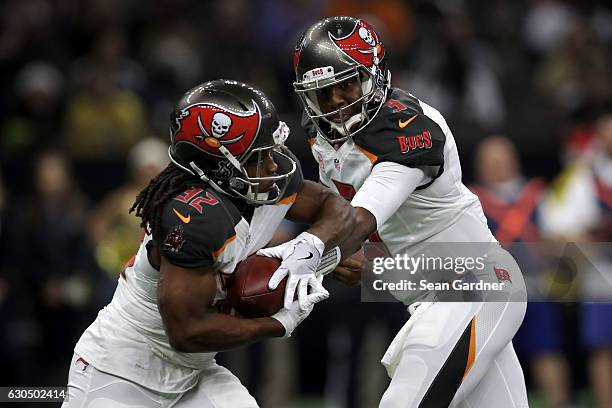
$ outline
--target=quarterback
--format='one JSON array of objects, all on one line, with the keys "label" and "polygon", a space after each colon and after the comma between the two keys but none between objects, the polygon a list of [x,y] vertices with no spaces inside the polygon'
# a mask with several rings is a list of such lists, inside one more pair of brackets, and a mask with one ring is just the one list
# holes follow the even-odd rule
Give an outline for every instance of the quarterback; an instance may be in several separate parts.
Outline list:
[{"label": "quarterback", "polygon": [[[308,316],[316,303],[329,296],[315,274],[325,247],[335,248],[340,238],[351,232],[354,211],[346,201],[318,184],[304,180],[298,162],[283,144],[290,130],[278,118],[275,108],[264,94],[251,86],[234,81],[218,80],[202,84],[188,91],[177,104],[171,118],[170,164],[137,197],[132,209],[141,218],[146,234],[138,251],[121,275],[113,298],[77,342],[68,377],[69,396],[63,407],[187,407],[210,408],[257,407],[257,403],[234,375],[214,362],[215,353],[269,337],[288,337],[300,322]],[[284,217],[311,225],[307,231],[287,243],[277,280],[288,274],[287,289],[289,304],[271,317],[249,319],[217,312],[216,306],[225,298],[224,277],[233,272],[238,263],[267,244]]]},{"label": "quarterback", "polygon": [[[351,17],[332,17],[317,22],[308,29],[297,44],[293,59],[296,78],[294,87],[304,106],[303,125],[310,142],[313,156],[318,163],[321,183],[345,197],[355,208],[357,220],[355,229],[343,245],[356,250],[363,239],[378,243],[377,248],[391,258],[398,255],[417,257],[425,250],[448,243],[481,243],[487,247],[483,270],[473,272],[480,281],[504,283],[501,297],[497,295],[496,302],[474,301],[452,302],[425,284],[424,289],[393,294],[407,305],[411,316],[390,345],[382,360],[392,381],[379,403],[383,408],[452,407],[527,407],[527,398],[523,374],[511,342],[523,319],[526,307],[525,287],[521,272],[515,261],[495,240],[489,230],[478,199],[463,185],[456,141],[444,118],[437,110],[405,91],[391,87],[389,71],[386,66],[386,50],[376,31],[365,21]],[[357,264],[353,261],[344,263],[338,267],[347,274]],[[454,244],[446,244],[451,253]]]}]

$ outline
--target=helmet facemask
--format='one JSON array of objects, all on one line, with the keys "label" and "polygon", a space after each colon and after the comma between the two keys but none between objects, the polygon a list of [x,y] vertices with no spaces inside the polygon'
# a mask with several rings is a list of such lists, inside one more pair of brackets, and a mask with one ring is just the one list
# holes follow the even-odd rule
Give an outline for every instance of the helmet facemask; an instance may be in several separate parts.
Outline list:
[{"label": "helmet facemask", "polygon": [[[322,137],[330,143],[336,143],[343,142],[352,137],[368,125],[378,112],[385,99],[390,78],[382,78],[382,72],[374,66],[375,75],[365,67],[359,65],[334,75],[332,66],[322,69],[331,71],[329,77],[294,83],[294,87],[303,104],[308,115]],[[347,105],[326,113],[322,113],[316,92],[351,79],[357,80],[361,89],[361,96]],[[360,111],[345,120],[343,113],[356,105],[360,105]],[[331,120],[335,116],[339,116],[340,122]],[[331,129],[333,136],[323,129]],[[324,123],[323,128],[320,126]]]}]

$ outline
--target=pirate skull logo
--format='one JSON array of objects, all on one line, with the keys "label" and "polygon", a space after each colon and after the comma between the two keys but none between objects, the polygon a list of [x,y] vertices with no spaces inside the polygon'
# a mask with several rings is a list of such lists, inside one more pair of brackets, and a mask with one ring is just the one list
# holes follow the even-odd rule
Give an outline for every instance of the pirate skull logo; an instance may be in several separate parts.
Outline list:
[{"label": "pirate skull logo", "polygon": [[232,124],[232,120],[227,114],[220,112],[214,113],[213,119],[211,125],[211,129],[214,137],[218,138],[222,138],[229,130]]},{"label": "pirate skull logo", "polygon": [[362,26],[361,28],[360,26],[358,33],[361,38],[368,44],[371,46],[375,46],[375,41],[373,37],[371,32],[366,28]]}]

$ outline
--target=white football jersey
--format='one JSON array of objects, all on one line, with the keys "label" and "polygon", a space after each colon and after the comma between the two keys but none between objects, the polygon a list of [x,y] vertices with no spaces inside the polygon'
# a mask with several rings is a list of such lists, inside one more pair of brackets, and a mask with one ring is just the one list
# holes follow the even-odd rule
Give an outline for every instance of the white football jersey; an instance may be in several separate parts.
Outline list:
[{"label": "white football jersey", "polygon": [[[75,352],[100,371],[122,377],[148,388],[167,393],[178,393],[188,390],[197,384],[201,371],[211,364],[216,353],[189,353],[179,352],[170,346],[158,308],[157,295],[159,271],[150,264],[147,247],[157,245],[161,253],[169,262],[182,267],[194,267],[211,266],[222,273],[231,274],[239,262],[269,243],[274,233],[297,197],[297,191],[303,180],[301,172],[297,172],[283,199],[276,204],[255,207],[245,206],[241,212],[228,197],[219,194],[207,186],[190,188],[165,203],[162,217],[160,237],[165,237],[164,242],[154,243],[150,234],[145,237],[136,255],[130,262],[120,278],[112,301],[98,314],[97,318],[82,335],[75,348]],[[217,275],[218,288],[214,303],[226,297],[221,277]]]},{"label": "white football jersey", "polygon": [[[387,251],[387,255],[406,254],[417,257],[424,245],[434,242],[446,243],[459,242],[496,242],[489,229],[478,198],[462,183],[462,172],[455,139],[442,115],[435,109],[400,89],[393,89],[388,100],[371,123],[355,136],[354,140],[349,139],[337,150],[319,135],[310,140],[313,155],[319,166],[320,181],[348,200],[352,200],[371,173],[374,166],[380,163],[389,162],[422,169],[430,176],[427,182],[416,188],[391,216],[378,226],[378,231],[370,238],[371,242],[381,241]],[[360,194],[361,201],[365,200],[373,204],[377,201],[394,199],[375,191],[369,191],[365,198]],[[397,193],[401,194],[403,186],[400,179],[397,184]],[[314,135],[313,128],[306,124],[307,134]],[[354,201],[354,206],[363,206]]]}]

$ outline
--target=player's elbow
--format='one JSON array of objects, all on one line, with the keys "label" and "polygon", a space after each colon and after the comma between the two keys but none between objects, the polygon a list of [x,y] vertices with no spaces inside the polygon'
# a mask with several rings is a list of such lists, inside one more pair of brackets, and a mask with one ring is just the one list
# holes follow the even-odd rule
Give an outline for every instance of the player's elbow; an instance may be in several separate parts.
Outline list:
[{"label": "player's elbow", "polygon": [[170,332],[166,331],[167,335],[170,346],[177,351],[182,352],[190,352],[191,348],[188,340],[186,336],[180,334],[175,332]]},{"label": "player's elbow", "polygon": [[218,337],[218,330],[211,320],[209,315],[199,316],[189,316],[189,312],[173,313],[162,307],[163,303],[158,300],[167,339],[170,346],[176,351],[186,353],[214,352],[223,350],[212,340]]},{"label": "player's elbow", "polygon": [[180,352],[189,352],[191,348],[190,345],[189,336],[186,323],[178,319],[171,317],[162,315],[162,318],[168,342],[172,348]]},{"label": "player's elbow", "polygon": [[220,351],[214,349],[213,345],[208,345],[202,341],[203,336],[199,333],[195,333],[186,325],[166,325],[166,334],[170,345],[175,351],[186,353]]},{"label": "player's elbow", "polygon": [[192,335],[190,332],[190,321],[180,314],[176,312],[172,302],[162,296],[158,297],[158,305],[167,339],[170,346],[177,351],[182,352],[193,352],[193,345],[191,339]]}]

